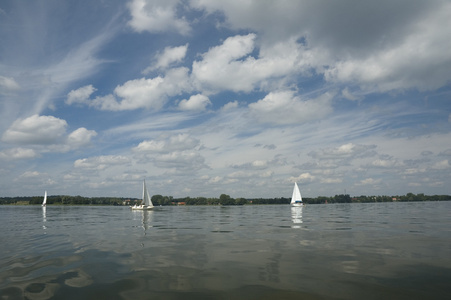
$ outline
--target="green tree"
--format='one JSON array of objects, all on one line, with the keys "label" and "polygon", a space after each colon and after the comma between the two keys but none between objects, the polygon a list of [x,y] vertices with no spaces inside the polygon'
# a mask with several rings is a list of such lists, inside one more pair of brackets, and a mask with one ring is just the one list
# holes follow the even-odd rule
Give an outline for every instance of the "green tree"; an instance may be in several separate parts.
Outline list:
[{"label": "green tree", "polygon": [[224,194],[221,194],[219,199],[219,203],[222,205],[231,205],[235,204],[235,200],[228,195]]}]

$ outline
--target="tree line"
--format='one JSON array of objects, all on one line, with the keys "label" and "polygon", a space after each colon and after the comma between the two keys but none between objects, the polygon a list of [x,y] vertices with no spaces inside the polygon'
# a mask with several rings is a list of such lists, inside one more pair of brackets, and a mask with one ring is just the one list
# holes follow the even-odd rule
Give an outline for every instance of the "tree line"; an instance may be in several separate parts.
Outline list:
[{"label": "tree line", "polygon": [[[289,204],[291,199],[282,197],[280,198],[233,198],[226,194],[221,194],[219,198],[195,197],[174,198],[171,196],[153,195],[151,199],[155,206],[180,205],[254,205],[277,204]],[[352,197],[348,194],[344,194],[336,195],[331,197],[321,196],[314,198],[303,197],[304,204],[350,203],[400,202],[425,201],[447,201],[451,200],[451,195],[429,195],[409,193],[401,196],[356,196]],[[88,197],[60,195],[48,196],[47,205],[105,205],[124,206],[140,204],[141,200],[136,198],[110,197]],[[0,197],[0,205],[10,204],[21,205],[36,205],[41,204],[43,200],[43,196],[33,196],[31,197]]]}]

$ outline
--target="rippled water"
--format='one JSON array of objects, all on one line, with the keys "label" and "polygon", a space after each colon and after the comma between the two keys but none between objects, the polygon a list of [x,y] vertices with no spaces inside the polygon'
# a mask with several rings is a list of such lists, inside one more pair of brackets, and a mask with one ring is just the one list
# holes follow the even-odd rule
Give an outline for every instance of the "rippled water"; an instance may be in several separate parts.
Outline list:
[{"label": "rippled water", "polygon": [[132,211],[125,207],[49,206],[45,208],[34,206],[0,206],[0,299],[389,299],[451,299],[451,202],[428,202],[422,203],[343,204],[339,205],[309,205],[297,209],[285,205],[227,207],[212,206],[158,207],[153,211]]}]

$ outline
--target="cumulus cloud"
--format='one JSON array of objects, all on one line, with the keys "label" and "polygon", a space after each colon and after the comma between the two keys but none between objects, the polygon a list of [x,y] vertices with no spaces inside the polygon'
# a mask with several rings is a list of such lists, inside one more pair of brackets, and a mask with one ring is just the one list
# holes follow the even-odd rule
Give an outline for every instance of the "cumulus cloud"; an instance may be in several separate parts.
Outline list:
[{"label": "cumulus cloud", "polygon": [[250,169],[258,170],[267,169],[268,167],[272,162],[270,162],[266,160],[255,160],[253,161],[248,163],[236,165],[232,165],[233,168],[237,168]]},{"label": "cumulus cloud", "polygon": [[435,163],[432,167],[432,169],[442,170],[450,168],[451,166],[449,163],[450,162],[446,159],[447,160],[443,160]]},{"label": "cumulus cloud", "polygon": [[224,111],[232,110],[238,108],[239,105],[237,101],[231,101],[233,102],[229,102],[225,104],[222,108],[223,112]]},{"label": "cumulus cloud", "polygon": [[295,182],[311,182],[315,180],[315,176],[307,172],[305,173],[303,173],[296,177],[290,177],[290,181]]},{"label": "cumulus cloud", "polygon": [[89,170],[103,170],[113,166],[129,164],[131,162],[130,158],[125,156],[115,155],[109,155],[105,156],[101,156],[79,159],[74,162],[74,167],[77,168]]},{"label": "cumulus cloud", "polygon": [[191,90],[191,86],[189,82],[188,68],[176,68],[168,71],[164,77],[160,76],[153,78],[144,78],[127,81],[125,84],[117,86],[114,91],[114,95],[109,95],[102,97],[98,97],[93,100],[90,105],[102,110],[120,111],[125,110],[132,110],[140,108],[145,108],[153,110],[160,110],[167,101],[168,97],[177,95]]},{"label": "cumulus cloud", "polygon": [[182,18],[178,18],[177,13],[177,8],[180,1],[174,0],[132,0],[128,6],[132,17],[128,24],[138,32],[146,31],[154,33],[161,33],[167,31],[177,32],[182,35],[190,34],[191,28],[188,22]]},{"label": "cumulus cloud", "polygon": [[60,143],[64,137],[66,132],[67,122],[64,120],[51,116],[45,116],[33,115],[24,119],[19,119],[14,122],[9,129],[6,130],[1,139],[5,142],[17,144],[36,144],[43,145]]},{"label": "cumulus cloud", "polygon": [[372,162],[371,165],[375,167],[388,168],[393,167],[399,164],[398,163],[396,160],[392,159],[377,159]]},{"label": "cumulus cloud", "polygon": [[187,134],[176,134],[178,135],[167,136],[169,137],[163,136],[158,139],[151,140],[142,142],[137,146],[133,150],[137,152],[148,152],[165,153],[169,152],[189,150],[193,149],[201,143],[198,139],[194,138]]},{"label": "cumulus cloud", "polygon": [[66,104],[70,105],[75,103],[88,104],[89,102],[90,97],[96,90],[92,85],[88,85],[78,89],[70,91],[67,96],[66,103]]},{"label": "cumulus cloud", "polygon": [[451,62],[451,55],[448,50],[451,46],[451,41],[448,37],[444,39],[444,28],[451,26],[451,21],[449,17],[451,13],[451,5],[449,2],[433,13],[426,13],[417,20],[418,23],[412,26],[412,30],[398,43],[394,44],[388,49],[378,49],[363,58],[351,58],[338,62],[324,73],[326,80],[342,82],[355,82],[363,86],[374,87],[383,92],[400,89],[416,88],[420,90],[436,89],[450,82],[451,76],[450,66]]},{"label": "cumulus cloud", "polygon": [[176,152],[165,153],[155,157],[153,161],[156,166],[162,168],[176,169],[178,171],[196,171],[206,167],[204,157],[195,151],[174,151]]},{"label": "cumulus cloud", "polygon": [[0,153],[0,159],[7,160],[11,160],[32,159],[38,157],[39,155],[36,151],[32,149],[22,148],[18,148],[8,149],[1,152]]},{"label": "cumulus cloud", "polygon": [[66,130],[68,125],[66,121],[52,116],[45,116],[33,115],[27,118],[16,120],[4,133],[2,137],[2,141],[12,144],[26,145],[34,147],[37,149],[26,149],[18,148],[2,152],[3,156],[8,155],[12,158],[31,158],[37,156],[36,151],[45,152],[66,152],[89,144],[92,138],[98,134],[95,131],[84,128],[79,128],[69,134],[68,135]]},{"label": "cumulus cloud", "polygon": [[323,178],[321,181],[321,183],[332,184],[338,183],[342,183],[343,181],[343,179],[341,178]]},{"label": "cumulus cloud", "polygon": [[191,96],[188,100],[185,99],[180,101],[179,105],[178,106],[180,110],[200,111],[204,111],[208,105],[211,105],[211,102],[207,96],[200,94],[199,94]]},{"label": "cumulus cloud", "polygon": [[93,130],[89,130],[83,127],[79,128],[68,135],[67,140],[67,144],[73,148],[78,148],[90,144],[92,138],[96,136],[98,134]]},{"label": "cumulus cloud", "polygon": [[376,154],[374,150],[377,147],[374,145],[357,145],[352,143],[348,143],[334,148],[328,148],[319,150],[311,151],[308,155],[314,158],[321,159],[344,159],[351,158],[368,157],[372,156]]},{"label": "cumulus cloud", "polygon": [[[368,91],[378,90],[385,91],[414,88],[422,90],[435,89],[449,83],[451,79],[451,40],[447,30],[451,25],[451,4],[447,1],[379,1],[378,3],[338,2],[317,1],[313,3],[308,1],[287,1],[267,2],[263,5],[257,1],[242,2],[238,0],[218,1],[192,0],[191,5],[210,14],[221,12],[225,17],[224,25],[234,29],[251,29],[263,36],[261,42],[263,47],[294,38],[303,40],[305,45],[303,49],[307,55],[303,55],[304,65],[309,66],[325,76],[326,80],[334,83],[355,84]],[[267,22],[270,18],[274,22]]]},{"label": "cumulus cloud", "polygon": [[381,179],[366,178],[367,179],[363,179],[357,183],[355,184],[358,185],[376,185],[380,183],[381,181]]},{"label": "cumulus cloud", "polygon": [[156,167],[175,169],[179,171],[195,171],[206,167],[204,157],[197,151],[200,144],[199,140],[187,134],[176,134],[178,135],[162,136],[157,139],[144,141],[134,148],[133,151],[144,161],[152,161]]},{"label": "cumulus cloud", "polygon": [[300,57],[299,50],[295,41],[276,44],[272,48],[260,53],[260,57],[255,57],[251,55],[255,48],[256,34],[252,33],[247,35],[239,35],[227,38],[221,45],[210,48],[207,52],[202,55],[202,60],[194,61],[192,67],[192,74],[193,80],[198,88],[214,93],[224,90],[229,90],[237,92],[249,92],[261,85],[267,80],[289,75],[293,74],[297,71]]},{"label": "cumulus cloud", "polygon": [[331,103],[332,95],[330,94],[324,94],[316,99],[308,100],[303,100],[299,97],[295,95],[293,91],[282,91],[278,92],[272,92],[257,102],[249,104],[250,113],[261,122],[265,123],[282,124],[297,124],[322,118],[332,111]]},{"label": "cumulus cloud", "polygon": [[166,47],[162,53],[157,53],[154,58],[155,62],[154,64],[144,70],[142,74],[146,74],[152,71],[158,69],[166,69],[176,63],[182,62],[185,57],[188,47],[188,43],[187,45],[176,47]]}]

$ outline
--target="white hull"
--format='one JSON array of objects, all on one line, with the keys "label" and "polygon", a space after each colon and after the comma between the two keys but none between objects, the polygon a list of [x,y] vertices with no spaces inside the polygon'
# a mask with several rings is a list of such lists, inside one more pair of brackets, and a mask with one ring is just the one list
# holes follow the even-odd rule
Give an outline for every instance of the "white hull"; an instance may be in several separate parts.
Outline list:
[{"label": "white hull", "polygon": [[302,207],[303,205],[303,203],[292,203],[291,206],[296,207]]},{"label": "white hull", "polygon": [[151,206],[145,206],[142,205],[138,206],[131,206],[129,207],[133,210],[151,210],[155,207]]}]

